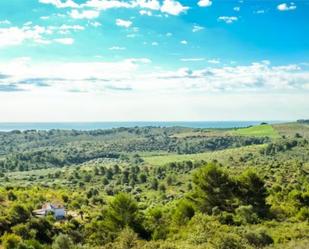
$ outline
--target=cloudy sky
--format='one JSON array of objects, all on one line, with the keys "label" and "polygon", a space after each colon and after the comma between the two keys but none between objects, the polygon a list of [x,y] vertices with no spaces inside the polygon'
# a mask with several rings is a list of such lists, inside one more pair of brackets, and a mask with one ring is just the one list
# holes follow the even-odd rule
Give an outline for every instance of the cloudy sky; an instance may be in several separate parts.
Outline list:
[{"label": "cloudy sky", "polygon": [[283,1],[269,0],[86,0],[0,0],[0,122],[31,121],[114,121],[141,120],[290,120],[309,117],[309,0]]}]

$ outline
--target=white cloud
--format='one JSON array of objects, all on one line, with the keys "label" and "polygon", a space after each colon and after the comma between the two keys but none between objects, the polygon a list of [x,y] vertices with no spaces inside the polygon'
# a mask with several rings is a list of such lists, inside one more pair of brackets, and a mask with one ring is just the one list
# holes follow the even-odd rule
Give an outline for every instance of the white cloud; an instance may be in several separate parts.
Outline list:
[{"label": "white cloud", "polygon": [[239,12],[240,11],[240,7],[238,6],[237,6],[233,8],[234,11]]},{"label": "white cloud", "polygon": [[160,2],[157,0],[136,0],[135,2],[139,7],[153,10],[159,10],[160,8]]},{"label": "white cloud", "polygon": [[84,30],[85,28],[83,26],[79,25],[69,25],[63,24],[65,25],[62,25],[58,28],[61,30]]},{"label": "white cloud", "polygon": [[2,24],[6,25],[10,25],[12,23],[8,20],[0,20],[0,26]]},{"label": "white cloud", "polygon": [[258,10],[254,13],[259,14],[264,14],[265,12],[265,10]]},{"label": "white cloud", "polygon": [[90,22],[89,24],[94,27],[99,27],[103,25],[99,22]]},{"label": "white cloud", "polygon": [[47,26],[45,27],[37,25],[33,26],[31,22],[29,22],[24,24],[24,26],[20,27],[0,28],[0,46],[10,46],[19,45],[25,42],[32,42],[40,44],[49,44],[53,42],[50,36],[55,33],[62,34],[68,34],[72,31],[81,31],[85,29],[82,25],[68,25],[64,24],[60,26]]},{"label": "white cloud", "polygon": [[72,45],[74,43],[74,39],[72,38],[60,38],[58,39],[54,39],[55,42],[58,43],[65,45]]},{"label": "white cloud", "polygon": [[16,27],[11,27],[13,28],[0,28],[0,47],[16,45],[22,44],[21,43],[28,38],[24,31]]},{"label": "white cloud", "polygon": [[204,58],[181,58],[180,60],[184,62],[192,62],[203,61],[206,59]]},{"label": "white cloud", "polygon": [[[143,70],[144,67],[151,67],[150,60],[146,58],[132,58],[125,60],[110,62],[100,61],[70,62],[53,62],[37,63],[27,58],[20,58],[12,61],[0,62],[1,73],[10,76],[11,83],[26,91],[18,92],[0,92],[0,117],[5,117],[5,121],[78,121],[111,120],[198,120],[210,119],[214,120],[269,119],[287,119],[300,117],[308,114],[309,94],[309,71],[298,65],[271,66],[268,62],[260,62],[240,66],[206,67],[199,70],[183,68],[167,71],[161,69]],[[40,86],[37,82],[46,84]]]},{"label": "white cloud", "polygon": [[36,43],[42,43],[48,44],[49,42],[42,37],[42,35],[51,33],[44,27],[42,27],[37,25],[32,27],[29,26],[25,26],[21,28],[18,27],[0,28],[0,47],[10,46],[14,46],[19,45],[26,41],[32,41]]},{"label": "white cloud", "polygon": [[118,19],[116,19],[116,25],[122,27],[128,28],[133,24],[132,21],[128,20]]},{"label": "white cloud", "polygon": [[138,35],[134,34],[127,34],[126,37],[129,38],[134,38]]},{"label": "white cloud", "polygon": [[193,32],[198,32],[205,29],[204,27],[198,25],[194,25],[192,31]]},{"label": "white cloud", "polygon": [[212,5],[212,1],[210,0],[199,0],[198,5],[198,6],[203,7],[208,7]]},{"label": "white cloud", "polygon": [[[72,0],[67,0],[63,2],[63,0],[38,0],[44,4],[51,4],[58,8],[72,8],[70,15],[77,19],[87,18],[90,19],[92,15],[87,11],[104,11],[109,9],[122,8],[128,8],[126,9],[135,8],[140,8],[140,15],[152,15],[152,11],[160,11],[160,12],[172,15],[178,15],[184,12],[190,8],[182,5],[179,1],[173,0],[163,0],[161,5],[159,0],[133,0],[129,1],[111,0],[89,0],[83,3],[78,4]],[[83,13],[78,13],[77,9],[84,9]],[[94,14],[96,12],[92,12],[94,16],[98,14]]]},{"label": "white cloud", "polygon": [[185,40],[182,40],[180,43],[184,45],[187,45],[189,43]]},{"label": "white cloud", "polygon": [[124,60],[127,62],[138,64],[148,64],[152,62],[149,58],[131,58]]},{"label": "white cloud", "polygon": [[63,2],[62,0],[39,0],[40,3],[47,4],[51,4],[55,6],[57,8],[77,8],[80,6],[73,1],[74,0],[67,0]]},{"label": "white cloud", "polygon": [[[298,65],[292,65],[272,66],[267,62],[259,62],[241,66],[224,66],[206,67],[198,70],[187,68],[181,68],[169,71],[162,70],[151,66],[151,60],[147,58],[129,58],[124,60],[112,62],[82,62],[62,63],[64,62],[36,63],[32,62],[29,58],[24,58],[0,64],[1,73],[10,76],[10,82],[20,88],[30,91],[39,91],[68,92],[73,90],[77,92],[87,92],[95,94],[111,90],[142,92],[147,95],[151,93],[169,93],[169,95],[180,93],[197,94],[251,92],[279,93],[288,92],[308,92],[309,76],[309,71]],[[180,60],[189,62],[202,61],[204,58],[187,58]],[[143,67],[149,67],[150,70],[143,71]],[[37,85],[38,81],[42,85]]]},{"label": "white cloud", "polygon": [[84,10],[80,12],[78,10],[74,9],[68,14],[74,19],[92,19],[97,18],[100,14],[100,12],[99,11],[91,10]]},{"label": "white cloud", "polygon": [[220,60],[216,59],[213,59],[206,61],[211,64],[219,64],[220,62]]},{"label": "white cloud", "polygon": [[164,14],[165,13],[172,15],[178,15],[188,10],[189,8],[190,7],[183,6],[180,2],[173,0],[164,0],[163,3],[162,7],[161,5],[161,10]]},{"label": "white cloud", "polygon": [[29,21],[23,24],[25,25],[22,26],[29,26],[33,24],[31,23],[33,22]]},{"label": "white cloud", "polygon": [[228,24],[232,24],[234,22],[238,20],[238,17],[234,16],[221,16],[217,19],[220,21],[223,21]]},{"label": "white cloud", "polygon": [[150,11],[145,10],[141,10],[139,11],[140,15],[143,15],[152,16],[152,12]]},{"label": "white cloud", "polygon": [[158,46],[160,44],[157,42],[152,42],[151,45],[154,46]]},{"label": "white cloud", "polygon": [[129,2],[120,1],[116,0],[90,0],[86,2],[87,3],[81,5],[81,7],[90,7],[95,8],[99,10],[105,10],[115,8],[133,8],[134,6]]},{"label": "white cloud", "polygon": [[126,50],[126,48],[125,47],[113,46],[114,47],[110,47],[109,50]]},{"label": "white cloud", "polygon": [[291,2],[289,6],[287,3],[283,3],[278,5],[277,8],[279,11],[286,11],[295,10],[297,8],[295,4],[292,2]]}]

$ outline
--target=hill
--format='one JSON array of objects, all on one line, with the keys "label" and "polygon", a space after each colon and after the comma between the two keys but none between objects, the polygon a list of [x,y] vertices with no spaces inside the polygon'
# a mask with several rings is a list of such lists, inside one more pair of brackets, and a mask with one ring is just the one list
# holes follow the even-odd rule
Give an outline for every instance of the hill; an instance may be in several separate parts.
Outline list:
[{"label": "hill", "polygon": [[[95,248],[99,249],[116,248],[163,248],[168,249],[188,248],[232,249],[275,248],[305,248],[309,241],[309,208],[308,204],[309,188],[309,146],[307,125],[298,123],[263,125],[238,129],[196,129],[176,127],[172,128],[151,127],[88,131],[32,131],[1,133],[0,186],[0,236],[4,248],[24,248],[28,249],[55,248]],[[34,215],[33,210],[39,209],[45,203],[56,203],[64,206],[68,212],[65,220],[57,221],[50,215],[39,218]]]}]

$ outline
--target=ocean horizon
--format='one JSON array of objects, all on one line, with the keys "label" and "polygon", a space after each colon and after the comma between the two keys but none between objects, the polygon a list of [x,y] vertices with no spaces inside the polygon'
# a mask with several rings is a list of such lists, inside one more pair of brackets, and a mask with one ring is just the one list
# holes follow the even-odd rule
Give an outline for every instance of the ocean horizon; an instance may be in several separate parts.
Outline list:
[{"label": "ocean horizon", "polygon": [[262,120],[260,121],[126,121],[94,122],[4,122],[0,123],[0,131],[5,132],[16,130],[24,131],[27,130],[50,130],[54,129],[67,130],[89,130],[108,129],[126,127],[126,128],[133,127],[145,127],[149,126],[156,127],[177,127],[200,128],[216,128],[220,129],[235,128],[246,127],[259,124],[263,122],[271,124],[283,122],[285,121],[272,121]]}]

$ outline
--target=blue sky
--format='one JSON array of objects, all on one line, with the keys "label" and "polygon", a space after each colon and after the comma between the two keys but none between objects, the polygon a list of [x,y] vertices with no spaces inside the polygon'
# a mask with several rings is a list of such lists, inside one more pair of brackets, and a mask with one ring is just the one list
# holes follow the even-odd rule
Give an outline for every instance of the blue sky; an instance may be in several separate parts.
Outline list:
[{"label": "blue sky", "polygon": [[111,0],[2,0],[0,6],[0,121],[85,121],[126,120],[233,120],[284,119],[309,118],[309,1],[245,0],[136,0],[129,1]]}]

